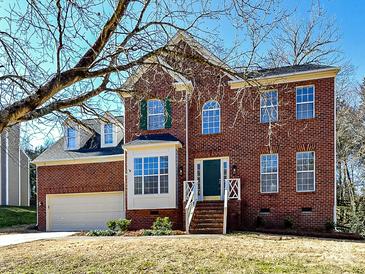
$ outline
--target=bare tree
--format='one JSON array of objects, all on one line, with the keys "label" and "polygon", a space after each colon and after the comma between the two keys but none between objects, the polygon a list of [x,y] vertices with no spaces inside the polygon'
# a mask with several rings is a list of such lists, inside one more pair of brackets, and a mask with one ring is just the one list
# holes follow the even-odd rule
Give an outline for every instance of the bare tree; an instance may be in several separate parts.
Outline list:
[{"label": "bare tree", "polygon": [[290,16],[281,21],[277,32],[272,40],[272,46],[265,59],[265,63],[270,67],[288,66],[292,65],[311,64],[315,64],[338,65],[342,59],[339,49],[338,42],[340,38],[338,30],[334,21],[327,16],[325,12],[318,3],[312,6],[309,20]]},{"label": "bare tree", "polygon": [[[48,0],[40,1],[28,0],[11,2],[6,9],[5,16],[0,18],[0,90],[0,134],[5,128],[23,121],[27,121],[44,117],[45,121],[52,123],[60,116],[76,119],[70,108],[76,108],[86,114],[98,114],[91,98],[106,92],[124,93],[123,83],[139,66],[159,62],[153,57],[158,55],[191,58],[184,52],[168,43],[176,32],[182,31],[201,34],[199,38],[209,39],[214,32],[214,27],[210,29],[201,23],[226,17],[237,27],[247,26],[256,37],[251,50],[247,50],[246,63],[248,67],[252,62],[256,47],[268,33],[267,29],[272,21],[279,22],[283,15],[277,12],[273,19],[268,16],[275,6],[276,0],[227,0],[217,4],[207,0],[177,0],[169,1],[147,0],[86,0],[82,2],[67,0]],[[212,63],[208,60],[194,56],[195,61],[217,66],[224,71],[234,73],[230,68]],[[231,49],[225,56],[219,57],[228,63],[235,50]],[[214,43],[209,44],[214,48]]]}]

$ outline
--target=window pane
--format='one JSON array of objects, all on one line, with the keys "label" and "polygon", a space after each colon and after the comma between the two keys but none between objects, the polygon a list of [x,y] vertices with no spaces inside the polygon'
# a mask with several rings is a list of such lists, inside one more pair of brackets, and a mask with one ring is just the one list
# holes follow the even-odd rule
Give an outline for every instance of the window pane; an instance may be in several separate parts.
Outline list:
[{"label": "window pane", "polygon": [[160,129],[164,128],[165,123],[164,110],[164,105],[162,101],[160,100],[149,100],[147,103],[148,124],[148,129],[152,130],[156,129]]},{"label": "window pane", "polygon": [[278,158],[277,154],[269,154],[265,155],[261,155],[260,159],[260,166],[261,174],[260,178],[261,184],[261,192],[265,193],[266,192],[277,192],[278,190]]},{"label": "window pane", "polygon": [[158,115],[149,115],[148,118],[148,129],[151,130],[160,129],[164,128],[165,121],[164,114],[160,114]]},{"label": "window pane", "polygon": [[142,177],[134,177],[134,194],[139,195],[137,194],[142,194]]},{"label": "window pane", "polygon": [[297,191],[314,191],[314,152],[298,152],[296,155],[297,180]]},{"label": "window pane", "polygon": [[104,140],[105,144],[112,144],[113,142],[113,125],[111,124],[105,124],[104,127]]},{"label": "window pane", "polygon": [[296,89],[296,113],[297,119],[306,119],[313,118],[314,116],[314,89],[313,85],[308,87],[300,87]]},{"label": "window pane", "polygon": [[266,92],[262,94],[261,93],[260,99],[261,109],[260,113],[261,117],[261,123],[265,123],[274,122],[278,120],[278,95],[277,91],[273,91],[269,92]]},{"label": "window pane", "polygon": [[203,123],[202,124],[202,130],[203,134],[212,134],[219,133],[220,131],[220,107],[218,102],[214,101],[209,101],[203,105],[202,118]]},{"label": "window pane", "polygon": [[163,156],[161,157],[160,158],[160,174],[168,174],[168,156]]},{"label": "window pane", "polygon": [[74,148],[76,148],[76,129],[72,128],[67,128],[67,147],[71,149]]},{"label": "window pane", "polygon": [[225,161],[223,163],[223,177],[224,179],[228,179],[228,163],[229,162]]},{"label": "window pane", "polygon": [[160,193],[168,193],[168,175],[161,175],[160,178]]},{"label": "window pane", "polygon": [[276,173],[274,174],[262,174],[261,177],[261,192],[277,192],[277,175]]},{"label": "window pane", "polygon": [[158,176],[144,176],[144,194],[157,194],[158,192]]},{"label": "window pane", "polygon": [[158,157],[148,157],[144,158],[144,175],[151,175],[158,174]]},{"label": "window pane", "polygon": [[142,158],[135,158],[134,161],[134,176],[142,176]]},{"label": "window pane", "polygon": [[297,175],[297,190],[300,191],[314,191],[314,172],[298,172]]}]

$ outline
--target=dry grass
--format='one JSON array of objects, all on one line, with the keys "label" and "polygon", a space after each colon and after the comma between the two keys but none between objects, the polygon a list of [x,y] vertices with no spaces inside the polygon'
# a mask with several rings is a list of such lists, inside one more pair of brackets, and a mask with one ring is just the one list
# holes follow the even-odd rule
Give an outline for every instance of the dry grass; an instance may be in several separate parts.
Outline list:
[{"label": "dry grass", "polygon": [[254,273],[345,273],[365,273],[365,243],[361,242],[316,239],[300,237],[291,237],[273,236],[261,234],[237,234],[226,236],[184,236],[150,237],[72,237],[58,240],[40,241],[8,247],[0,248],[0,273],[13,272],[20,273],[52,273],[57,272],[86,273],[109,273],[172,272],[187,273],[191,272],[206,273]]}]

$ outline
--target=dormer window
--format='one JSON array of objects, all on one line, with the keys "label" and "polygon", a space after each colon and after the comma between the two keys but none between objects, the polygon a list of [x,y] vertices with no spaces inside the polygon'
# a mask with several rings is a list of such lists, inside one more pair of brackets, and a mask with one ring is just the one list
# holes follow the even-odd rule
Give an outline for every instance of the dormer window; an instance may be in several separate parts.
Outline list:
[{"label": "dormer window", "polygon": [[114,140],[113,142],[113,124],[109,123],[108,124],[104,124],[104,142],[106,145],[110,145],[113,144]]},{"label": "dormer window", "polygon": [[165,120],[164,107],[164,103],[160,100],[149,100],[147,103],[147,129],[150,130],[154,130],[161,129],[165,128]]},{"label": "dormer window", "polygon": [[75,128],[69,127],[67,129],[66,135],[67,133],[67,149],[76,149],[77,143],[77,130]]}]

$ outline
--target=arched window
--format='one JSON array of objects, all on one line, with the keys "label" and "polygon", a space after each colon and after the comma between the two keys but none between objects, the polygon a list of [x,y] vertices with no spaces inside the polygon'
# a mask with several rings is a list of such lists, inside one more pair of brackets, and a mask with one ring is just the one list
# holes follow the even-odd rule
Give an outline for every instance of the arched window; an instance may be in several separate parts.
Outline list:
[{"label": "arched window", "polygon": [[149,100],[147,103],[147,129],[151,130],[160,129],[164,128],[165,126],[164,104],[161,100],[160,100],[155,99],[153,100]]},{"label": "arched window", "polygon": [[216,101],[208,101],[203,105],[202,114],[202,133],[205,134],[212,134],[219,133],[220,131],[220,106],[218,102]]}]

